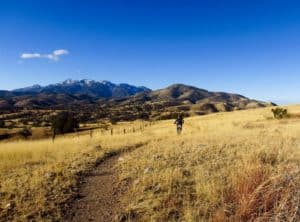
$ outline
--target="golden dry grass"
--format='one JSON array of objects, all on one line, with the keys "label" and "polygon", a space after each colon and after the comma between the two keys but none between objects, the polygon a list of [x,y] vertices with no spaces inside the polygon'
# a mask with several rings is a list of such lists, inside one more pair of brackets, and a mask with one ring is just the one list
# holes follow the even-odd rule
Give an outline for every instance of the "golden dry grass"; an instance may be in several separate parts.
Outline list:
[{"label": "golden dry grass", "polygon": [[[119,161],[120,179],[132,181],[132,186],[123,200],[128,206],[123,213],[136,221],[295,221],[299,221],[300,185],[300,119],[294,118],[279,120],[274,120],[269,108],[213,114],[205,116],[187,118],[182,135],[177,137],[173,121],[160,121],[144,129],[140,127],[146,123],[121,123],[114,127],[113,136],[107,131],[95,130],[92,140],[87,131],[78,137],[74,134],[57,138],[54,144],[51,140],[24,141],[0,143],[0,220],[24,221],[33,219],[45,221],[62,220],[60,206],[73,193],[70,189],[75,183],[77,173],[88,168],[107,153],[116,151],[143,142],[149,142],[144,146],[123,156],[125,160]],[[300,113],[300,106],[289,106],[289,112]]]},{"label": "golden dry grass", "polygon": [[[115,152],[137,144],[145,142],[147,138],[141,136],[141,132],[131,133],[129,131],[133,125],[140,126],[139,122],[129,124],[114,126],[114,134],[112,137],[110,131],[94,130],[92,139],[89,132],[82,132],[79,136],[72,134],[58,137],[54,143],[49,139],[8,142],[4,142],[0,143],[0,221],[25,221],[29,220],[44,221],[62,220],[62,212],[60,212],[60,205],[64,203],[72,194],[72,187],[76,182],[76,175],[94,165],[97,160],[102,158],[107,153]],[[128,128],[126,135],[122,134],[124,126]]]},{"label": "golden dry grass", "polygon": [[[151,132],[153,140],[143,148],[128,154],[120,165],[123,179],[130,179],[133,185],[125,202],[129,204],[125,214],[136,221],[292,221],[299,221],[300,187],[300,119],[273,120],[271,115],[270,108],[262,109],[221,113],[200,117],[187,118],[182,136],[176,136],[171,121],[162,122],[153,127]],[[300,106],[292,106],[288,108],[292,112],[300,112]]]}]

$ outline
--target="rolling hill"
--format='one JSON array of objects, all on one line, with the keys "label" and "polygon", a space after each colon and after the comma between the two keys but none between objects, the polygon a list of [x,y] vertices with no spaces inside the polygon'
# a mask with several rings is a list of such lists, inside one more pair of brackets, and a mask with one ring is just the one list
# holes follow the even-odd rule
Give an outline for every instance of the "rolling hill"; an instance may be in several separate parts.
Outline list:
[{"label": "rolling hill", "polygon": [[8,91],[0,91],[0,110],[4,113],[23,110],[38,109],[71,110],[78,113],[82,116],[89,117],[90,120],[95,120],[101,118],[113,118],[117,120],[152,119],[159,119],[172,118],[179,112],[183,112],[187,115],[201,115],[209,113],[263,107],[269,106],[274,104],[250,99],[241,95],[222,92],[212,92],[192,86],[181,84],[174,84],[168,87],[157,90],[152,90],[145,87],[139,87],[127,84],[116,84],[106,81],[99,82],[92,80],[67,80],[63,82],[46,86],[33,85],[34,86]]},{"label": "rolling hill", "polygon": [[139,93],[130,97],[118,99],[111,99],[116,103],[113,105],[131,106],[135,105],[146,106],[150,109],[157,110],[161,112],[172,110],[176,107],[177,111],[188,111],[193,110],[199,114],[204,114],[208,113],[225,111],[229,111],[252,108],[256,108],[269,106],[276,105],[274,104],[250,99],[241,95],[237,94],[228,93],[222,92],[212,92],[202,89],[191,86],[180,84],[173,84],[167,88]]}]

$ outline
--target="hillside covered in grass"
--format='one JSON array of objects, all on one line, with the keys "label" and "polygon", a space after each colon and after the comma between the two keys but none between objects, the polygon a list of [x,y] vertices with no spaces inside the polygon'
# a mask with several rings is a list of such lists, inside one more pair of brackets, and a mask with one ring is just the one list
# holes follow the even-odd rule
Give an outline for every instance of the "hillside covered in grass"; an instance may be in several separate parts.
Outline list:
[{"label": "hillside covered in grass", "polygon": [[[32,125],[40,127],[41,126],[49,125],[49,116],[58,111],[71,111],[81,123],[95,123],[100,119],[109,121],[113,123],[120,121],[133,121],[138,119],[149,120],[161,120],[174,118],[174,113],[184,112],[186,116],[201,115],[218,112],[226,112],[230,111],[272,106],[276,104],[256,100],[237,94],[222,92],[213,92],[192,86],[181,84],[174,84],[162,89],[152,91],[144,87],[137,87],[126,84],[117,85],[106,81],[100,82],[83,80],[79,81],[70,81],[54,84],[44,87],[36,86],[24,88],[12,91],[0,91],[0,121],[4,121],[7,127],[13,127],[25,122],[26,123],[32,122]],[[37,114],[40,118],[35,118]]]},{"label": "hillside covered in grass", "polygon": [[[95,166],[95,163],[111,153],[120,151],[139,144],[144,144],[139,148],[126,153],[117,162],[118,176],[121,184],[126,181],[130,184],[129,189],[120,200],[123,204],[122,214],[115,217],[135,221],[300,221],[299,209],[300,195],[300,119],[295,115],[283,120],[274,119],[270,108],[253,109],[186,118],[182,135],[177,136],[173,120],[158,121],[152,124],[140,121],[119,123],[106,131],[95,130],[92,136],[88,133],[73,134],[57,137],[54,143],[49,139],[26,141],[0,142],[0,221],[63,221],[64,205],[72,196],[76,195],[78,175]],[[300,106],[289,106],[288,111],[293,114],[300,113]]]},{"label": "hillside covered in grass", "polygon": [[[216,114],[186,119],[183,135],[178,137],[174,135],[171,121],[162,122],[154,127],[151,132],[153,138],[149,144],[143,149],[136,150],[128,155],[120,166],[122,178],[133,180],[133,185],[127,197],[127,214],[138,221],[296,221],[300,220],[299,208],[300,194],[300,170],[299,166],[300,160],[300,119],[273,120],[269,108]],[[293,114],[300,111],[300,106],[288,107]]]}]

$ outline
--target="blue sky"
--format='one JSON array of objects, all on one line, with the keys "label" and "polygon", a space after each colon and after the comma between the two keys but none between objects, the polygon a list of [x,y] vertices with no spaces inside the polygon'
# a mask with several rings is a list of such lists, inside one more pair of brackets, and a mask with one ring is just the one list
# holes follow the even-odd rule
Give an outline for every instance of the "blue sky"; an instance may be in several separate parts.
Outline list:
[{"label": "blue sky", "polygon": [[248,1],[224,0],[189,1],[165,0],[84,1],[30,0],[11,1],[0,2],[0,89],[11,89],[36,84],[44,85],[59,82],[68,78],[79,79],[109,80],[118,83],[124,82],[139,85],[144,85],[154,89],[161,88],[173,83],[185,83],[210,90],[219,91],[236,92],[252,98],[287,103],[300,102],[300,5],[297,1],[255,0]]}]

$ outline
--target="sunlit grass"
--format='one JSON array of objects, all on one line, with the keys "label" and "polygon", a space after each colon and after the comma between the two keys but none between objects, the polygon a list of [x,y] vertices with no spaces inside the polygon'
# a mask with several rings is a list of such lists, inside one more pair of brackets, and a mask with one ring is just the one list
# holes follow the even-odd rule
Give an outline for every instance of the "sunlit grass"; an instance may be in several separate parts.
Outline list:
[{"label": "sunlit grass", "polygon": [[[299,192],[295,192],[300,186],[299,166],[300,162],[300,119],[273,120],[270,108],[262,109],[215,114],[201,117],[195,117],[187,119],[182,136],[177,137],[172,129],[172,122],[168,121],[158,124],[157,129],[152,133],[157,136],[143,149],[139,149],[127,155],[126,161],[121,164],[122,178],[131,178],[133,185],[127,200],[130,204],[127,210],[128,215],[133,215],[141,221],[245,221],[253,220],[262,221],[278,220],[289,221],[299,218],[297,209],[300,199]],[[300,110],[299,106],[288,107],[291,112],[296,112]],[[287,182],[285,178],[291,178]]]},{"label": "sunlit grass", "polygon": [[[0,143],[0,220],[24,221],[33,218],[44,221],[63,220],[59,207],[74,192],[70,188],[75,184],[77,173],[94,165],[97,159],[103,157],[107,153],[121,150],[134,145],[147,142],[144,146],[124,155],[124,161],[119,161],[120,180],[125,179],[132,182],[132,186],[122,200],[128,205],[124,213],[138,221],[269,221],[296,221],[300,218],[296,211],[300,200],[299,194],[300,184],[300,119],[296,118],[273,120],[270,108],[213,114],[205,116],[186,118],[183,134],[177,137],[173,120],[162,121],[151,124],[143,122],[122,123],[112,126],[113,130],[94,130],[91,139],[89,131],[84,132],[79,135],[73,134],[57,137],[53,144],[51,139],[20,141]],[[300,106],[292,106],[287,109],[296,114],[300,112]]]},{"label": "sunlit grass", "polygon": [[[0,221],[12,220],[19,221],[29,220],[30,218],[34,218],[38,220],[47,220],[51,221],[54,219],[61,220],[62,216],[58,206],[71,196],[72,192],[71,187],[76,183],[76,174],[81,171],[93,166],[98,158],[102,157],[107,153],[118,151],[140,143],[147,142],[148,136],[141,136],[140,130],[134,133],[129,130],[134,126],[139,126],[143,123],[137,122],[113,126],[113,136],[110,130],[105,131],[101,130],[94,130],[91,138],[89,131],[78,134],[73,134],[57,137],[54,142],[50,139],[20,141],[0,143],[0,210]],[[125,135],[123,131],[124,127],[128,129]]]}]

